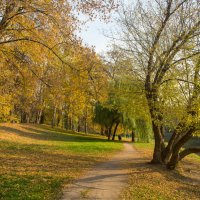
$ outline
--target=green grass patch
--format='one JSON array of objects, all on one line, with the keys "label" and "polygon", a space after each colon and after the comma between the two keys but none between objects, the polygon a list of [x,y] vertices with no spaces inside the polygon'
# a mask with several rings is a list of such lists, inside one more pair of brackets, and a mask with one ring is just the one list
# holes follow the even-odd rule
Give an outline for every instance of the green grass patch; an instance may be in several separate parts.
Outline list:
[{"label": "green grass patch", "polygon": [[[47,177],[36,175],[31,175],[33,176],[27,175],[23,175],[12,174],[8,175],[1,175],[0,178],[0,183],[1,199],[17,200],[28,199],[32,200],[55,199],[62,195],[58,189],[59,188],[60,188],[63,182],[63,180],[62,179],[50,176],[45,176]],[[57,193],[57,195],[55,191],[59,192]]]},{"label": "green grass patch", "polygon": [[140,143],[138,142],[134,143],[134,147],[138,148],[139,149],[144,149],[153,150],[154,146],[154,142],[152,141],[153,142],[145,143]]}]

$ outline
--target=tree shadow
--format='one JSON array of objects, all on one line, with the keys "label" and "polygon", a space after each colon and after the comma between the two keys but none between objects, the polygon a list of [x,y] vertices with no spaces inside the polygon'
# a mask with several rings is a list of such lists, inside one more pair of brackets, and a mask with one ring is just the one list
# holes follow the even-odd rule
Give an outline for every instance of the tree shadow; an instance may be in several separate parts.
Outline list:
[{"label": "tree shadow", "polygon": [[[132,167],[135,168],[140,168],[142,174],[143,173],[151,173],[156,172],[161,174],[167,179],[175,180],[180,182],[189,184],[194,185],[200,185],[200,177],[193,177],[180,172],[180,169],[176,170],[170,170],[166,169],[166,166],[164,165],[149,164],[148,162],[145,162],[149,159],[145,159],[145,160],[141,158],[136,160],[136,163],[133,163]],[[183,163],[181,163],[181,170],[185,170]],[[200,168],[198,163],[198,170],[200,174]],[[137,173],[139,173],[138,171]]]},{"label": "tree shadow", "polygon": [[0,130],[12,133],[25,137],[32,139],[39,140],[58,141],[62,141],[81,142],[106,142],[108,141],[102,138],[92,138],[86,135],[85,136],[82,134],[75,134],[63,132],[57,132],[53,130],[46,130],[34,128],[26,126],[22,126],[23,130],[20,130],[16,128],[4,126],[0,126]]},{"label": "tree shadow", "polygon": [[30,173],[38,173],[45,172],[59,174],[67,171],[68,172],[76,171],[80,169],[89,169],[94,164],[100,162],[99,158],[94,155],[82,156],[74,154],[67,152],[52,151],[44,145],[30,144],[22,144],[11,142],[7,142],[1,146],[5,145],[5,148],[1,147],[0,151],[2,151],[4,156],[0,156],[0,166],[4,168],[1,169],[5,169],[5,174],[12,170],[12,173],[23,173],[21,172]]}]

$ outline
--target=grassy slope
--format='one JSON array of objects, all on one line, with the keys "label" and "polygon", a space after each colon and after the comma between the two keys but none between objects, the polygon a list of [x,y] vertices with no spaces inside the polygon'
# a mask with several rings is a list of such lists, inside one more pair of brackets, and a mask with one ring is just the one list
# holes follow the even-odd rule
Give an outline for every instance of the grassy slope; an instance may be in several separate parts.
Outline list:
[{"label": "grassy slope", "polygon": [[104,138],[96,136],[66,132],[59,129],[52,129],[47,126],[19,125],[1,124],[0,127],[0,199],[3,200],[34,200],[47,199],[51,200],[60,198],[61,194],[62,185],[68,183],[95,164],[97,162],[107,159],[112,153],[121,149],[122,147],[121,143],[107,142]]},{"label": "grassy slope", "polygon": [[130,179],[129,186],[124,192],[122,196],[123,196],[123,200],[190,200],[196,200],[200,199],[200,170],[199,156],[193,156],[185,160],[179,171],[170,171],[166,170],[163,166],[159,166],[147,164],[150,160],[152,155],[153,149],[153,143],[135,143],[134,146],[139,152],[141,154],[141,158],[136,161],[137,163],[133,164],[133,168]]}]

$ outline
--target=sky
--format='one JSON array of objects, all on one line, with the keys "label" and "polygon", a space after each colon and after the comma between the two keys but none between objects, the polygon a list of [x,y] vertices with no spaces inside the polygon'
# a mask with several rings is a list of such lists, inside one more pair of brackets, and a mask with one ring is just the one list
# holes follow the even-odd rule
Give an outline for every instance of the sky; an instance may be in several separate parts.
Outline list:
[{"label": "sky", "polygon": [[[114,12],[112,12],[110,18],[110,22],[107,23],[99,20],[96,20],[92,22],[88,22],[85,28],[84,26],[81,31],[80,36],[85,44],[90,46],[95,46],[95,49],[97,53],[100,53],[105,52],[109,49],[109,45],[112,41],[111,39],[104,35],[111,35],[111,32],[116,32],[117,27],[114,21],[114,18],[117,17],[116,13]],[[122,2],[127,5],[130,4],[132,4],[136,1],[134,0],[119,0]],[[85,17],[80,15],[79,17],[80,17],[84,19]]]},{"label": "sky", "polygon": [[82,30],[80,34],[80,36],[83,40],[83,44],[84,43],[89,46],[89,47],[94,46],[97,53],[101,53],[106,51],[107,49],[108,51],[108,46],[111,41],[112,40],[107,37],[104,35],[109,35],[110,29],[111,31],[114,27],[114,24],[111,22],[105,23],[107,22],[96,20],[92,22],[88,22],[86,26],[82,28]]}]

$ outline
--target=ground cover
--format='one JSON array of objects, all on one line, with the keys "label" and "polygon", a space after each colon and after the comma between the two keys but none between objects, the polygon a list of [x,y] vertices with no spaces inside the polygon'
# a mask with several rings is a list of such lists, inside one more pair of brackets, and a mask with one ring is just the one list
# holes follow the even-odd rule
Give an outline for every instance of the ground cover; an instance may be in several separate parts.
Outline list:
[{"label": "ground cover", "polygon": [[198,155],[191,156],[183,160],[180,164],[177,170],[173,171],[166,170],[165,166],[152,165],[148,163],[151,159],[152,154],[153,150],[153,143],[135,143],[134,146],[141,155],[139,159],[135,161],[132,165],[132,171],[130,176],[129,185],[124,191],[122,197],[123,200],[173,200],[184,200],[193,199],[195,200],[200,199],[200,161]]},{"label": "ground cover", "polygon": [[115,142],[107,142],[105,138],[95,135],[71,132],[60,129],[53,129],[48,126],[40,126],[24,124],[23,125],[15,124],[1,124],[0,127],[0,199],[5,200],[21,200],[60,199],[62,192],[62,186],[69,183],[73,180],[78,177],[97,163],[107,159],[112,156],[113,153],[119,151],[122,147],[121,143]]}]

